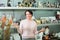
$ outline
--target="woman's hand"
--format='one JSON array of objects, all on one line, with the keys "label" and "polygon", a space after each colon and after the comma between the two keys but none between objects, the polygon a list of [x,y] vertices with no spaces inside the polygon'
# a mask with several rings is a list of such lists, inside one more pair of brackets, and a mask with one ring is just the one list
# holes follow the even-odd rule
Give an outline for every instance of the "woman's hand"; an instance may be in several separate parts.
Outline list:
[{"label": "woman's hand", "polygon": [[13,23],[13,26],[16,28],[18,28],[18,23]]},{"label": "woman's hand", "polygon": [[43,29],[39,30],[39,33],[42,32],[46,31],[45,30],[45,28],[41,28]]}]

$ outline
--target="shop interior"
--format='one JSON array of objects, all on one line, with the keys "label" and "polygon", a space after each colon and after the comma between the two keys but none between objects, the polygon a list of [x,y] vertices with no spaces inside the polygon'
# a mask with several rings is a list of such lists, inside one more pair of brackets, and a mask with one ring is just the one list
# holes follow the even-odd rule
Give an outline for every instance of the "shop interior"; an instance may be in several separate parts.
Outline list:
[{"label": "shop interior", "polygon": [[[33,11],[33,16],[32,19],[35,21],[36,21],[37,24],[37,30],[43,29],[42,28],[45,28],[47,25],[49,30],[49,35],[46,36],[44,35],[44,33],[43,34],[42,33],[36,34],[36,40],[60,40],[60,0],[0,0],[0,40],[21,40],[21,36],[19,34],[16,28],[14,28],[14,26],[12,25],[13,23],[18,23],[18,25],[20,25],[20,22],[21,20],[25,19],[25,15],[24,15],[25,10],[32,10]],[[2,21],[1,21],[2,20]],[[44,36],[45,36],[45,37]]]}]

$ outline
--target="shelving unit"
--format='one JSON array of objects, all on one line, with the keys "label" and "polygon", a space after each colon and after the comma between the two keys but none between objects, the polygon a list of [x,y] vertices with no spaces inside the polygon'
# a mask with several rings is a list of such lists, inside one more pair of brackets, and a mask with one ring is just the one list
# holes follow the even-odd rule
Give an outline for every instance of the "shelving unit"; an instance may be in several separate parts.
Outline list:
[{"label": "shelving unit", "polygon": [[[43,8],[31,7],[0,7],[0,10],[28,10],[26,9],[35,10],[55,10],[53,11],[57,10],[60,10],[60,8]],[[60,23],[51,23],[49,24],[40,24],[37,26],[44,26],[49,25],[47,26],[52,25],[60,25]]]},{"label": "shelving unit", "polygon": [[43,8],[31,7],[0,7],[0,10],[24,10],[28,9],[33,10],[60,10],[60,8]]},{"label": "shelving unit", "polygon": [[[55,16],[55,12],[60,11],[60,8],[49,8],[49,7],[45,7],[43,8],[43,7],[39,7],[39,5],[37,5],[38,7],[16,7],[18,5],[18,2],[22,2],[22,0],[10,0],[11,7],[7,7],[8,0],[2,0],[0,4],[3,3],[4,4],[4,7],[0,7],[0,17],[1,15],[6,14],[6,15],[13,15],[14,17],[18,19],[20,18],[24,18],[25,17],[24,14],[23,14],[25,10],[27,10],[29,9],[33,11],[35,17],[36,16],[36,18],[39,18],[44,16],[45,17],[46,16],[48,17],[48,16]],[[18,33],[14,33],[15,32],[17,31],[15,30],[16,28],[14,28],[14,26],[11,25],[11,26],[7,29],[5,31],[3,30],[4,31],[3,34],[2,34],[3,36],[2,37],[3,40],[9,40],[9,37],[11,36],[10,33],[11,32],[12,36],[14,36],[15,39],[17,39],[18,38]],[[50,31],[52,30],[52,31],[56,31],[56,32],[58,31],[60,32],[59,29],[60,29],[60,23],[46,23],[46,24],[39,24],[37,25],[39,30],[43,26],[44,28],[45,26],[49,26],[51,30]],[[57,0],[36,0],[36,2],[40,3],[39,2],[42,2],[42,5],[43,3],[47,3],[49,1],[49,3],[52,3],[53,4],[54,2],[57,2],[57,1],[60,3],[60,1]],[[45,5],[43,5],[44,7]],[[56,30],[58,30],[56,31]],[[7,32],[5,33],[5,32]],[[15,36],[17,36],[15,37]],[[12,33],[13,32],[13,33]],[[14,34],[13,34],[14,33]],[[5,36],[5,37],[4,36]],[[19,39],[18,39],[19,40]]]},{"label": "shelving unit", "polygon": [[[43,15],[44,17],[47,16],[48,17],[48,16],[55,16],[55,14],[57,11],[60,11],[60,8],[49,8],[49,7],[45,7],[43,8],[43,7],[39,7],[39,5],[37,5],[38,7],[16,7],[18,5],[18,2],[22,2],[21,0],[10,0],[11,1],[11,7],[7,7],[7,2],[8,2],[8,0],[2,0],[1,3],[3,3],[5,7],[0,7],[0,17],[1,15],[6,14],[6,15],[13,15],[15,18],[19,19],[19,18],[22,18],[25,17],[23,14],[25,10],[27,10],[29,9],[33,11],[34,14],[35,14],[34,16],[36,16],[36,18],[42,17]],[[60,29],[60,23],[47,23],[47,24],[39,24],[37,25],[38,26],[38,28],[41,28],[42,25],[44,27],[44,26],[49,26],[51,30],[50,31],[52,30],[52,31],[56,31],[56,32],[58,31],[60,32],[59,29]],[[37,3],[42,2],[42,5],[43,3],[47,3],[48,4],[47,2],[49,1],[49,3],[53,3],[58,1],[60,3],[60,1],[57,0],[36,0]],[[11,32],[16,32],[16,30],[14,30],[15,29],[11,24],[11,27],[9,28]],[[8,38],[9,38],[9,36],[6,37],[6,38],[4,38],[4,36],[2,37],[3,38],[3,40],[5,39],[5,40],[9,40]],[[6,34],[4,33],[5,36],[7,34],[7,35],[10,35],[10,34],[7,34],[7,32],[6,32]],[[6,31],[9,31],[9,30],[6,30]],[[43,5],[44,7],[45,5]],[[53,25],[53,27],[51,25]],[[12,28],[13,30],[11,30]],[[17,37],[16,35],[15,36]],[[56,31],[56,30],[58,30]],[[12,33],[11,33],[13,35]],[[4,31],[5,32],[5,31]],[[15,34],[15,33],[14,33]]]},{"label": "shelving unit", "polygon": [[[39,24],[36,26],[45,26],[56,25],[60,25],[60,23],[49,23],[51,24],[47,23],[49,24]],[[10,28],[14,28],[12,25]]]},{"label": "shelving unit", "polygon": [[60,25],[60,23],[52,23],[48,24],[40,24],[36,26],[45,26],[56,25]]}]

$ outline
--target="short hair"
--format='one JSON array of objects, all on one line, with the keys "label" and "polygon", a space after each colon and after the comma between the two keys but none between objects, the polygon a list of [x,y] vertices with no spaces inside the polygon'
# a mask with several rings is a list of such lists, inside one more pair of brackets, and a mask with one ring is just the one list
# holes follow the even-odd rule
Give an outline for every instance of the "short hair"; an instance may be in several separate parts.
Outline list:
[{"label": "short hair", "polygon": [[27,11],[28,12],[33,16],[33,14],[32,10],[26,10],[25,12],[25,16]]}]

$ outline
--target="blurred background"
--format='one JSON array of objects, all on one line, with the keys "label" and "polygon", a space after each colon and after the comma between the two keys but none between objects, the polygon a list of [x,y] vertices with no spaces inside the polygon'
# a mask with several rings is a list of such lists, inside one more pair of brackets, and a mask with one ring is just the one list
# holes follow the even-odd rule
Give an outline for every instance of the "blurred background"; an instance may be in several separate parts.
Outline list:
[{"label": "blurred background", "polygon": [[[33,11],[33,17],[32,17],[34,21],[37,21],[35,22],[39,25],[37,25],[37,30],[40,30],[41,28],[45,28],[45,26],[48,26],[49,28],[49,32],[50,38],[49,36],[48,40],[60,40],[60,0],[0,0],[0,40],[18,40],[16,39],[21,40],[20,35],[19,37],[19,33],[18,33],[16,28],[13,28],[15,27],[11,25],[14,23],[18,23],[19,26],[21,20],[25,19],[25,15],[24,14],[25,10],[29,9]],[[36,35],[37,39],[35,40],[40,40]],[[11,9],[10,10],[10,8],[11,8]],[[51,36],[52,35],[54,36]],[[16,37],[15,38],[15,36],[16,36]],[[42,38],[42,40],[43,40],[43,39]],[[44,40],[45,40],[45,39],[44,38]]]}]

